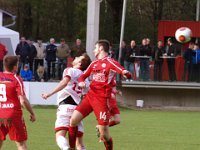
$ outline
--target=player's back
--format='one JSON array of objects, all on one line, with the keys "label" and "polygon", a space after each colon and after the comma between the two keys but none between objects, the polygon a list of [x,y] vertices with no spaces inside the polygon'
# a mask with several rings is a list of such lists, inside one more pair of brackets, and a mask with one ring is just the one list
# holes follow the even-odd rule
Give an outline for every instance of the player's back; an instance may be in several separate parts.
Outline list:
[{"label": "player's back", "polygon": [[16,75],[12,73],[6,73],[0,72],[0,118],[13,118],[17,116],[21,116],[22,114],[21,106],[20,101],[18,97],[20,95],[25,95],[24,92],[23,83],[21,78]]}]

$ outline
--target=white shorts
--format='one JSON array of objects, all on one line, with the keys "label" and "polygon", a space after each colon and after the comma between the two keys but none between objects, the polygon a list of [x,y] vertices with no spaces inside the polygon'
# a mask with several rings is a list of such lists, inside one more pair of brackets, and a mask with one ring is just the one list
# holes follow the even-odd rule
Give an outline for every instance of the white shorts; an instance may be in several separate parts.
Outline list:
[{"label": "white shorts", "polygon": [[[70,119],[72,115],[73,112],[77,106],[73,105],[66,104],[64,105],[59,105],[58,109],[57,110],[57,118],[55,124],[55,131],[63,130],[67,130],[67,132],[70,124]],[[78,131],[82,133],[84,133],[83,122],[81,121],[78,126]]]}]

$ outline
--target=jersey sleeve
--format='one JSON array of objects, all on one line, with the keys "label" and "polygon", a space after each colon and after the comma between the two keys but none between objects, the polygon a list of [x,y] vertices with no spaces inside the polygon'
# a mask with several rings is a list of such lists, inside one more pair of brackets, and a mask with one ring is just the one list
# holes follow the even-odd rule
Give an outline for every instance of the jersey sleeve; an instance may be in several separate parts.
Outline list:
[{"label": "jersey sleeve", "polygon": [[23,81],[21,78],[22,77],[16,76],[15,77],[17,81],[16,84],[16,89],[18,97],[19,96],[25,96],[24,86]]},{"label": "jersey sleeve", "polygon": [[71,79],[74,75],[73,76],[74,72],[72,68],[66,68],[63,72],[63,78],[67,77]]},{"label": "jersey sleeve", "polygon": [[117,72],[117,73],[122,74],[122,71],[125,70],[124,67],[121,66],[118,62],[113,59],[111,59],[109,58],[108,60],[111,65],[111,69]]},{"label": "jersey sleeve", "polygon": [[94,63],[95,62],[92,62],[81,76],[79,77],[78,82],[84,82],[86,78],[88,78],[90,75],[91,74]]}]

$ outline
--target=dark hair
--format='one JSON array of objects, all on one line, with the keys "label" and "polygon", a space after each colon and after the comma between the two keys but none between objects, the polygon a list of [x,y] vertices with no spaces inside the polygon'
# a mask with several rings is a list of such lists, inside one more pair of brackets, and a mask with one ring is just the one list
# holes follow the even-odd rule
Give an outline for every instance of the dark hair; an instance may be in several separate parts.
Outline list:
[{"label": "dark hair", "polygon": [[3,60],[4,66],[6,70],[11,72],[12,71],[13,71],[14,66],[17,66],[19,60],[18,56],[5,56]]},{"label": "dark hair", "polygon": [[87,53],[83,53],[82,56],[84,56],[84,59],[82,59],[81,65],[80,69],[83,71],[86,70],[89,65],[90,65],[91,61],[91,60],[88,54]]},{"label": "dark hair", "polygon": [[110,42],[107,40],[99,40],[94,44],[98,44],[99,46],[103,46],[104,51],[108,53],[109,51],[110,46]]},{"label": "dark hair", "polygon": [[65,42],[65,40],[66,39],[62,38],[61,37],[60,42]]}]

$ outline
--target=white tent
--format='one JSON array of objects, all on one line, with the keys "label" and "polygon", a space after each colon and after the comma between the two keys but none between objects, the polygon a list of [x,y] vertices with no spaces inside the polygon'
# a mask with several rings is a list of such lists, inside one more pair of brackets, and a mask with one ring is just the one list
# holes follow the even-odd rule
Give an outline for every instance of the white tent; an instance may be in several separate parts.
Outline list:
[{"label": "white tent", "polygon": [[16,47],[19,42],[19,33],[10,29],[6,28],[2,26],[0,26],[0,43],[4,44],[6,47],[8,51],[8,55],[15,55],[15,51]]}]

